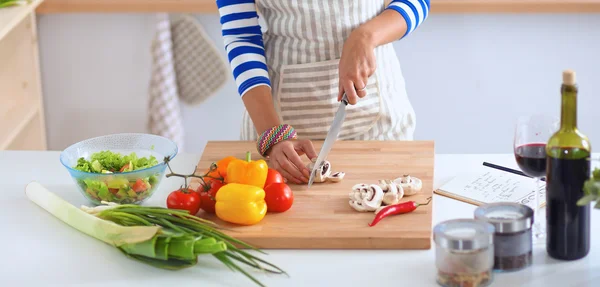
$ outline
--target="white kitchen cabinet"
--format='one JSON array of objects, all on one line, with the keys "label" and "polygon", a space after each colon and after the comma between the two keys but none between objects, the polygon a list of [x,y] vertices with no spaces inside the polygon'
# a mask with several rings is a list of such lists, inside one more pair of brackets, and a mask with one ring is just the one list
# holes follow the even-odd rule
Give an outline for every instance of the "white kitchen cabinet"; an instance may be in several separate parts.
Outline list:
[{"label": "white kitchen cabinet", "polygon": [[25,6],[16,6],[5,8],[0,8],[0,150],[43,150],[47,149],[43,99],[42,94],[39,64],[38,42],[35,9],[43,0],[36,0]]}]

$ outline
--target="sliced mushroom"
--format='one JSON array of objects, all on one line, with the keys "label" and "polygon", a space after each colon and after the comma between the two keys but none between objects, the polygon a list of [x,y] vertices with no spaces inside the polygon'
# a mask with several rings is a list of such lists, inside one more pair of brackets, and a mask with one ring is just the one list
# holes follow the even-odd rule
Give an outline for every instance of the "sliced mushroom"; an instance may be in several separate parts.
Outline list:
[{"label": "sliced mushroom", "polygon": [[340,182],[344,178],[345,174],[344,172],[334,172],[336,173],[332,173],[328,178],[329,181],[334,182]]},{"label": "sliced mushroom", "polygon": [[416,194],[420,192],[422,188],[422,182],[419,178],[413,177],[409,175],[402,175],[404,176],[398,178],[393,181],[404,189],[404,196],[408,196]]},{"label": "sliced mushroom", "polygon": [[381,206],[383,198],[384,193],[382,189],[379,185],[375,184],[370,184],[368,190],[368,197],[364,197],[363,200],[362,204],[366,207],[371,211],[374,211]]},{"label": "sliced mushroom", "polygon": [[365,201],[363,200],[366,200],[364,199],[371,200],[374,198],[376,191],[369,186],[365,189],[361,189],[360,194],[361,192],[361,200]]},{"label": "sliced mushroom", "polygon": [[353,186],[352,191],[349,195],[350,200],[349,202],[351,206],[355,209],[359,211],[373,211],[380,207],[383,199],[384,193],[381,187],[375,184],[367,185],[369,184],[357,184]]},{"label": "sliced mushroom", "polygon": [[352,192],[349,193],[349,196],[350,200],[359,201],[357,202],[362,202],[363,197],[365,196],[368,188],[368,185],[364,184],[358,184],[354,186],[353,185]]},{"label": "sliced mushroom", "polygon": [[380,180],[379,182],[379,186],[381,187],[384,192],[383,200],[383,204],[388,205],[399,203],[401,198],[404,196],[404,192],[403,187],[391,181],[387,180]]},{"label": "sliced mushroom", "polygon": [[356,210],[360,212],[368,212],[371,210],[367,209],[364,205],[362,205],[361,201],[350,200],[349,202],[350,206],[354,208]]},{"label": "sliced mushroom", "polygon": [[325,182],[331,173],[331,166],[329,162],[330,161],[324,161],[324,162],[320,169],[317,169],[317,173],[315,176],[315,181],[318,182]]},{"label": "sliced mushroom", "polygon": [[[317,169],[315,171],[315,177],[314,182],[325,182],[331,173],[331,165],[329,161],[325,160],[321,166]],[[316,160],[316,159],[311,162],[311,163],[307,165],[307,168],[312,171],[314,167]]]},{"label": "sliced mushroom", "polygon": [[361,192],[353,192],[349,194],[349,199],[355,201],[361,202],[362,201],[362,197],[360,193]]},{"label": "sliced mushroom", "polygon": [[362,184],[357,184],[352,187],[352,190],[354,191],[363,190],[361,189],[366,189],[370,186],[368,184],[364,184],[360,183]]}]

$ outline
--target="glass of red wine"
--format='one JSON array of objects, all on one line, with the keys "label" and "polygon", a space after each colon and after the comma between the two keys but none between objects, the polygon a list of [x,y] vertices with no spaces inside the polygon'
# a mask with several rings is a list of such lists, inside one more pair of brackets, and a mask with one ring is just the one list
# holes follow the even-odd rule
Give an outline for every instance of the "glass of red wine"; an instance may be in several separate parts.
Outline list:
[{"label": "glass of red wine", "polygon": [[546,154],[545,147],[550,137],[558,130],[559,124],[559,119],[548,115],[536,114],[537,115],[525,116],[519,118],[516,126],[514,138],[514,153],[516,161],[521,171],[533,179],[535,183],[534,196],[535,200],[534,213],[534,223],[533,228],[534,240],[541,241],[545,236],[545,218],[539,216],[540,200],[541,194],[545,194],[544,190],[541,186],[540,182],[546,175]]}]

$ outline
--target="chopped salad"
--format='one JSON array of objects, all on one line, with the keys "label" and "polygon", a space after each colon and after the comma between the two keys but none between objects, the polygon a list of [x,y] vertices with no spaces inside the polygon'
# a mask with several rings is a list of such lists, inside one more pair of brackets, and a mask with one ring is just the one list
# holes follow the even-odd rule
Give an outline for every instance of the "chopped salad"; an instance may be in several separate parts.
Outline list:
[{"label": "chopped salad", "polygon": [[131,178],[131,175],[118,176],[123,173],[148,168],[158,165],[158,161],[154,156],[144,157],[139,157],[134,153],[124,155],[106,150],[94,153],[87,159],[82,157],[78,159],[77,164],[74,169],[85,172],[101,174],[112,174],[116,175],[100,179],[92,177],[77,179],[78,183],[91,199],[98,201],[103,201],[119,203],[123,204],[140,202],[151,194],[152,188],[158,181],[157,174],[142,178]]}]

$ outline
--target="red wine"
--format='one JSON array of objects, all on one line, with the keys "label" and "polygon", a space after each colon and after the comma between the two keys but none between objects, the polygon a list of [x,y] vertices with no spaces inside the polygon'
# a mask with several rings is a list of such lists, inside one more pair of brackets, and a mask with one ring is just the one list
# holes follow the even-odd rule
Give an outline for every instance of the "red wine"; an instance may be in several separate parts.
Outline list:
[{"label": "red wine", "polygon": [[546,153],[545,149],[546,145],[545,143],[535,143],[531,144],[528,144],[517,147],[515,151],[515,155],[517,163],[522,171],[526,174],[532,177],[541,177],[545,176],[546,172]]},{"label": "red wine", "polygon": [[584,182],[589,178],[590,170],[590,161],[588,151],[577,148],[553,148],[548,153],[553,155],[564,154],[574,155],[576,158],[571,159],[554,157],[548,157],[548,170],[546,180],[546,186],[547,212],[546,216],[547,224],[547,253],[554,258],[564,260],[575,260],[585,257],[590,249],[590,205],[579,206],[575,203],[584,196],[583,187]]}]

